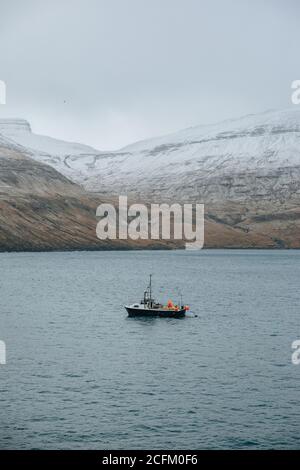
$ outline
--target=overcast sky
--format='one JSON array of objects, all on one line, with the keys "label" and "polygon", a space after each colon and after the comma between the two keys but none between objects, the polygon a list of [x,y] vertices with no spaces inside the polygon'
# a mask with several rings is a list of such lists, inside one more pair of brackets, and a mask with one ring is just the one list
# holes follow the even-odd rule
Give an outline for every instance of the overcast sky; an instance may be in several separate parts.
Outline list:
[{"label": "overcast sky", "polygon": [[116,149],[134,141],[200,124],[205,124],[245,114],[290,106],[291,82],[300,78],[299,62],[300,46],[300,2],[295,0],[49,0],[0,0],[0,79],[7,83],[7,106],[0,105],[0,117],[22,117],[30,120],[34,131],[64,139],[86,143],[101,149]]}]

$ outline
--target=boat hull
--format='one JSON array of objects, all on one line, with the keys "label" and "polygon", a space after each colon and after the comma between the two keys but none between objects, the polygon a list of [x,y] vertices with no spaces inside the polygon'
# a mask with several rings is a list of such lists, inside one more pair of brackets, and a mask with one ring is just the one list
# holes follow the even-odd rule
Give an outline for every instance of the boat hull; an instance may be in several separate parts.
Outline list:
[{"label": "boat hull", "polygon": [[186,310],[187,309],[171,310],[165,310],[145,308],[142,309],[125,306],[125,308],[127,312],[129,317],[152,317],[177,318],[181,318],[185,316]]}]

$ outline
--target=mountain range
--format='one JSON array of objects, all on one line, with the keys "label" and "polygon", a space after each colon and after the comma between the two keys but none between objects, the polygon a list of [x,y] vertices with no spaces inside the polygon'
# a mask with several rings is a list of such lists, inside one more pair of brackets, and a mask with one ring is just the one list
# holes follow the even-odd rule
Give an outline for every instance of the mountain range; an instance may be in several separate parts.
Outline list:
[{"label": "mountain range", "polygon": [[[116,242],[112,246],[95,240],[95,208],[100,201],[113,199],[120,194],[129,196],[133,201],[149,202],[204,202],[206,215],[205,247],[274,247],[299,248],[300,194],[300,109],[296,107],[285,110],[272,111],[225,121],[218,124],[197,126],[172,134],[135,143],[117,151],[103,152],[85,145],[67,142],[32,133],[29,122],[21,119],[0,119],[0,165],[1,203],[5,195],[20,200],[20,193],[38,197],[64,198],[73,204],[72,209],[67,205],[61,207],[61,218],[71,210],[72,214],[72,224],[76,224],[84,212],[86,217],[77,245],[72,242],[72,235],[57,245],[47,238],[47,229],[41,242],[41,250],[48,242],[50,247],[63,249],[117,247],[122,242]],[[89,237],[85,234],[84,224],[89,226]],[[23,208],[25,215],[29,208],[25,202]],[[4,238],[2,248],[8,246]],[[0,236],[3,237],[2,220]],[[29,233],[25,241],[31,238]]]}]

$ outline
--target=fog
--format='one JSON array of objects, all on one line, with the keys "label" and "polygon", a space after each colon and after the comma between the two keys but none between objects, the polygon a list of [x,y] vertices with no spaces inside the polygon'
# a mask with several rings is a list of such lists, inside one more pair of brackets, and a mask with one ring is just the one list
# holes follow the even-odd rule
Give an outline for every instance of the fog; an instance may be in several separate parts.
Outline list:
[{"label": "fog", "polygon": [[116,149],[137,140],[171,132],[190,126],[210,123],[250,113],[291,106],[291,81],[299,79],[298,52],[300,41],[300,10],[298,1],[254,0],[74,0],[0,0],[0,79],[5,81],[7,88],[7,104],[0,106],[0,117],[21,117],[29,120],[35,132],[89,144],[100,149]]}]

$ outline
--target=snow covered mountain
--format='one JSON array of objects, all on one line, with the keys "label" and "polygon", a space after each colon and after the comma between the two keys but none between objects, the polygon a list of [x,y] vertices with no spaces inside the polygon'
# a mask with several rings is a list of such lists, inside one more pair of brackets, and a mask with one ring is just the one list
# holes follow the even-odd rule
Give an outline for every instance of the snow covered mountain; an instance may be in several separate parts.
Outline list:
[{"label": "snow covered mountain", "polygon": [[[18,184],[30,193],[33,183],[37,194],[39,185],[46,188],[52,177],[61,184],[56,174],[51,175],[46,167],[51,166],[60,173],[87,190],[96,192],[105,199],[121,194],[126,194],[142,201],[204,202],[206,210],[205,245],[211,247],[300,247],[300,109],[295,107],[287,110],[267,112],[226,121],[219,124],[195,127],[165,136],[138,142],[115,152],[102,152],[86,145],[66,142],[32,133],[29,122],[19,119],[0,120],[0,146],[3,152],[1,169],[3,190],[5,195],[7,180],[13,203]],[[20,154],[26,158],[27,177],[22,180],[21,166],[17,163]],[[28,158],[44,167],[30,167]],[[12,152],[15,156],[13,170],[9,163]],[[7,213],[2,220],[14,220]],[[30,205],[24,202],[24,213]],[[86,193],[78,196],[82,200],[86,197]],[[69,194],[72,189],[68,187],[64,192]],[[15,178],[18,183],[15,189],[13,182]],[[48,201],[45,207],[51,207]]]},{"label": "snow covered mountain", "polygon": [[93,173],[85,182],[86,187],[92,190],[102,189],[129,192],[133,190],[141,195],[146,195],[161,198],[198,200],[200,196],[205,202],[225,200],[241,201],[248,199],[291,197],[300,190],[300,109],[295,108],[290,110],[266,112],[262,114],[246,116],[240,119],[230,120],[214,125],[196,127],[163,137],[143,141],[129,146],[116,153],[96,156],[92,163]]},{"label": "snow covered mountain", "polygon": [[102,152],[84,145],[69,143],[43,136],[33,134],[28,123],[22,120],[0,120],[0,137],[9,138],[12,145],[17,144],[26,148],[32,158],[46,163],[74,181],[81,184],[88,190],[110,194],[132,194],[141,198],[184,200],[211,202],[229,201],[242,202],[248,200],[283,200],[300,197],[300,109],[295,107],[285,110],[268,112],[225,121],[218,124],[194,127],[172,134],[135,143],[115,152]]}]

